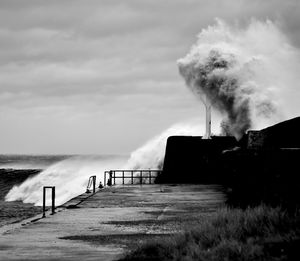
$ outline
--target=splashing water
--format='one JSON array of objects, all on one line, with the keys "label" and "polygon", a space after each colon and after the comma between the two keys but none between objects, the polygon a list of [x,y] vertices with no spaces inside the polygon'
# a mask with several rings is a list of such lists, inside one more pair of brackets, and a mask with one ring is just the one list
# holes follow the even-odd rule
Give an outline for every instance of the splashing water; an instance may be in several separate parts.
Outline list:
[{"label": "splashing water", "polygon": [[299,51],[289,44],[288,40],[272,21],[261,22],[253,20],[246,28],[242,29],[236,26],[230,26],[218,19],[216,24],[200,32],[197,42],[186,56],[178,61],[179,71],[189,88],[204,102],[207,97],[212,107],[223,115],[222,127],[224,132],[239,138],[251,127],[255,127],[265,120],[278,121],[279,117],[279,97],[282,98],[282,90],[291,91],[289,84],[292,79],[287,80],[287,75],[297,75],[296,71],[291,70],[286,75],[290,63],[299,66]]},{"label": "splashing water", "polygon": [[194,120],[191,120],[188,122],[174,125],[169,128],[159,135],[150,140],[144,145],[133,152],[132,152],[128,161],[125,166],[125,168],[132,169],[145,169],[150,168],[154,169],[156,168],[161,169],[163,164],[164,154],[165,154],[166,142],[169,136],[180,135],[193,136],[191,135],[199,136],[200,133],[203,133],[203,126]]},{"label": "splashing water", "polygon": [[[5,197],[5,201],[11,201],[20,200],[26,203],[33,203],[36,205],[42,205],[42,190],[43,186],[56,186],[56,204],[60,205],[74,197],[85,192],[87,186],[88,178],[93,175],[97,176],[97,182],[101,180],[103,182],[103,172],[108,169],[121,167],[126,162],[126,158],[122,157],[85,156],[74,156],[56,163],[47,168],[36,176],[28,179],[19,186],[14,186]],[[47,204],[50,204],[49,197],[47,199]]]},{"label": "splashing water", "polygon": [[[172,135],[199,135],[204,127],[200,125],[192,122],[184,124],[178,124],[171,127],[132,153],[130,157],[114,157],[92,156],[77,156],[71,157],[56,163],[47,168],[36,176],[27,180],[19,186],[14,186],[5,197],[5,201],[11,201],[20,200],[26,203],[33,203],[36,205],[42,205],[42,186],[56,186],[56,204],[60,205],[80,194],[85,192],[88,180],[91,175],[97,175],[97,182],[104,182],[104,171],[112,169],[160,169],[162,166],[167,138]],[[50,204],[50,194],[47,200],[47,204]]]}]

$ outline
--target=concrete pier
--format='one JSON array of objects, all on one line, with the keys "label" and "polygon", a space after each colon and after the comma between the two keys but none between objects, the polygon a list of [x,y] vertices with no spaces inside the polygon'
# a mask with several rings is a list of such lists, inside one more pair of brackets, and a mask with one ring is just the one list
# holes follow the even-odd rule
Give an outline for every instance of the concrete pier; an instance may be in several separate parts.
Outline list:
[{"label": "concrete pier", "polygon": [[156,235],[161,236],[177,233],[185,226],[197,221],[199,215],[208,215],[224,203],[224,196],[218,186],[210,185],[131,185],[129,186],[117,186],[100,190],[93,194],[83,194],[71,200],[62,206],[56,209],[57,213],[53,215],[47,213],[44,219],[40,215],[22,222],[0,227],[0,260],[116,260],[123,255],[125,251]]}]

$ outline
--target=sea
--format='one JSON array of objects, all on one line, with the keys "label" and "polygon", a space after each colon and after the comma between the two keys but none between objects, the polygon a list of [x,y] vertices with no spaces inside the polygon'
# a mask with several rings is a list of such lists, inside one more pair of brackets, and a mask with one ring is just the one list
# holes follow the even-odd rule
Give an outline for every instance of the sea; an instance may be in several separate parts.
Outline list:
[{"label": "sea", "polygon": [[[42,212],[42,194],[43,186],[56,186],[56,206],[61,205],[76,196],[85,192],[88,182],[89,177],[93,175],[97,175],[97,182],[103,182],[104,171],[106,170],[119,168],[127,162],[129,156],[109,155],[0,155],[0,226],[17,222],[38,214]],[[50,200],[47,199],[47,205],[50,205]]]}]

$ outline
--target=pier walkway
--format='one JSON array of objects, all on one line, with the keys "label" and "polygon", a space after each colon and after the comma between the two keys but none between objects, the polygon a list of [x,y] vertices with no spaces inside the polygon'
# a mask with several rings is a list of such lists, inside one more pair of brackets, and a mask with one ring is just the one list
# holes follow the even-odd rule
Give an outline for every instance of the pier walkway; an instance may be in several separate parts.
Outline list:
[{"label": "pier walkway", "polygon": [[46,218],[39,219],[41,215],[18,223],[0,227],[0,260],[111,260],[116,260],[122,256],[126,250],[133,248],[145,240],[178,232],[185,225],[195,222],[200,215],[207,215],[223,204],[224,198],[218,186],[210,185],[132,185],[128,186],[116,186],[99,190],[94,194],[82,194],[56,209],[57,213],[53,215],[46,214]]}]

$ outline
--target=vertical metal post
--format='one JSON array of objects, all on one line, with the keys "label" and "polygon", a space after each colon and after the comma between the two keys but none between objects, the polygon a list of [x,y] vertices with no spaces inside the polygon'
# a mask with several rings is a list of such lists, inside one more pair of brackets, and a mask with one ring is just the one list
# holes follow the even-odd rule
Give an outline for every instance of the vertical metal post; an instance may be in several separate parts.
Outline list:
[{"label": "vertical metal post", "polygon": [[131,183],[133,186],[133,171],[131,171]]},{"label": "vertical metal post", "polygon": [[52,190],[52,214],[55,214],[55,188],[53,185]]},{"label": "vertical metal post", "polygon": [[151,184],[151,171],[149,169],[149,184]]},{"label": "vertical metal post", "polygon": [[113,172],[114,176],[114,186],[116,183],[115,171]]},{"label": "vertical metal post", "polygon": [[104,175],[104,186],[106,186],[106,174],[107,172],[105,170]]},{"label": "vertical metal post", "polygon": [[52,200],[51,205],[51,211],[52,213],[50,214],[55,214],[55,186],[44,186],[43,189],[43,213],[42,217],[44,218],[46,215],[46,193],[47,189],[51,189],[52,194],[51,197]]},{"label": "vertical metal post", "polygon": [[140,183],[142,186],[142,171],[140,171]]},{"label": "vertical metal post", "polygon": [[45,217],[46,207],[46,189],[47,188],[43,187],[43,217],[42,215],[43,219]]},{"label": "vertical metal post", "polygon": [[112,181],[113,183],[113,173],[110,169],[109,174],[109,183],[110,185],[108,186],[112,186],[113,185]]},{"label": "vertical metal post", "polygon": [[91,177],[93,178],[93,193],[97,192],[96,191],[96,176]]},{"label": "vertical metal post", "polygon": [[124,171],[122,171],[122,183],[124,186]]}]

